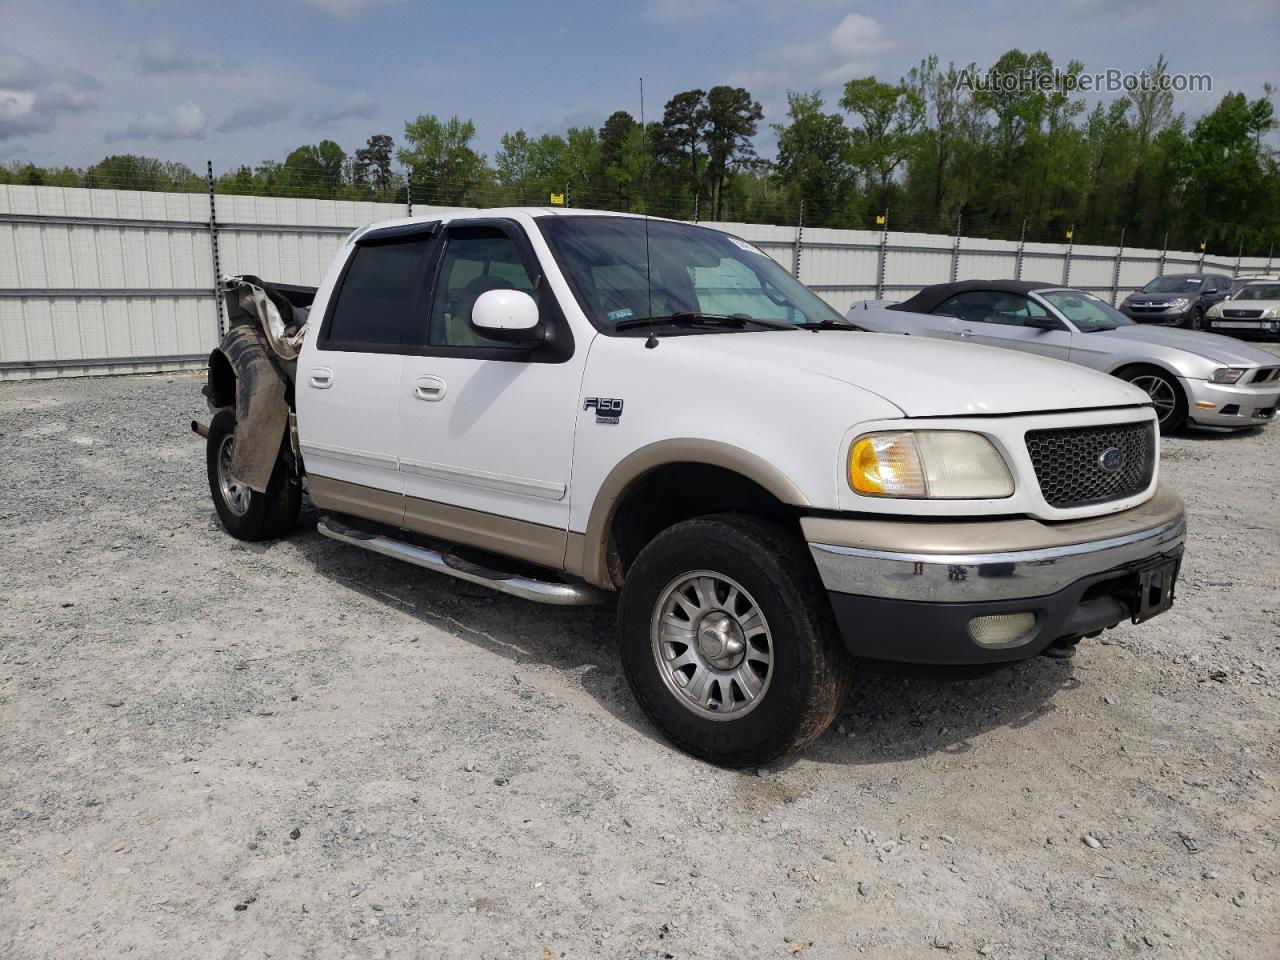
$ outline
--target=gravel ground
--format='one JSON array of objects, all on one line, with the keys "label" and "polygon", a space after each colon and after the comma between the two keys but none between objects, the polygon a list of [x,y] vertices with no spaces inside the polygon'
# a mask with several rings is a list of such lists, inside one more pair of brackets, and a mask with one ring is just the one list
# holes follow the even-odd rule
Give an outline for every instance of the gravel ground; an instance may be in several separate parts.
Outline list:
[{"label": "gravel ground", "polygon": [[1074,661],[1033,660],[979,680],[907,680],[861,675],[838,724],[800,759],[759,772],[718,771],[669,749],[631,703],[612,648],[612,608],[583,612],[533,606],[333,543],[315,534],[313,511],[287,542],[239,545],[219,529],[205,488],[203,444],[185,425],[204,412],[195,375],[0,384],[0,913],[0,958],[42,957],[571,958],[853,957],[1280,957],[1280,612],[1276,476],[1280,466],[1280,426],[1236,436],[1192,434],[1166,442],[1166,474],[1188,499],[1191,532],[1177,606],[1167,616],[1084,643]]}]

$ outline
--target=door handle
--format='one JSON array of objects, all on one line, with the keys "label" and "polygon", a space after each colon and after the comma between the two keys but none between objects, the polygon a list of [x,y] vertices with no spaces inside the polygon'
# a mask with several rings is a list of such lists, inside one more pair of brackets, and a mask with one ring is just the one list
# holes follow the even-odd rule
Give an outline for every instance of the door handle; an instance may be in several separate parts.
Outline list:
[{"label": "door handle", "polygon": [[972,331],[968,329],[964,329],[957,332],[957,336],[960,338],[968,338],[973,336]]},{"label": "door handle", "polygon": [[334,379],[333,370],[323,367],[312,369],[309,378],[310,386],[317,389],[327,389],[332,386]]},{"label": "door handle", "polygon": [[438,401],[443,399],[446,393],[447,385],[442,378],[435,376],[422,376],[415,381],[413,392],[417,399],[427,401]]}]

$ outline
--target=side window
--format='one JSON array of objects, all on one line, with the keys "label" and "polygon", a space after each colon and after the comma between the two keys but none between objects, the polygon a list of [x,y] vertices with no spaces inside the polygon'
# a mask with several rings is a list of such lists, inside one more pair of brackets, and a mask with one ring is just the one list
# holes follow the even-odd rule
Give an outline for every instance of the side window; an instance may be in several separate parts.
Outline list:
[{"label": "side window", "polygon": [[537,291],[516,243],[501,230],[491,227],[461,227],[450,231],[436,284],[430,318],[430,342],[432,346],[503,347],[507,345],[480,335],[470,325],[471,313],[476,301],[483,292],[498,289],[519,289],[537,298]]},{"label": "side window", "polygon": [[990,323],[1011,326],[1023,326],[1028,317],[1045,317],[1049,315],[1044,308],[1023,295],[996,291],[971,291],[953,296],[934,309],[933,313],[953,317],[969,323]]},{"label": "side window", "polygon": [[321,346],[332,344],[357,348],[361,345],[398,345],[411,339],[413,330],[420,327],[420,297],[425,281],[425,262],[431,241],[429,237],[411,237],[403,240],[357,246],[344,275],[330,318],[327,333]]}]

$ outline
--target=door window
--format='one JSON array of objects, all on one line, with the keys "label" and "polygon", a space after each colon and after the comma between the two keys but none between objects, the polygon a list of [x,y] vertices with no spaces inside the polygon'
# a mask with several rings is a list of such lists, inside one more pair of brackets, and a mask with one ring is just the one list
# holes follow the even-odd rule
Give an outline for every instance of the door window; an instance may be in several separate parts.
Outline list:
[{"label": "door window", "polygon": [[992,323],[1013,326],[1024,326],[1028,317],[1048,317],[1047,311],[1037,303],[1020,294],[991,291],[970,291],[952,296],[933,310],[934,314],[952,317],[968,323]]},{"label": "door window", "polygon": [[424,288],[426,256],[431,242],[430,237],[410,237],[394,241],[358,245],[344,274],[321,347],[357,349],[361,346],[383,347],[411,342],[415,329],[420,329],[420,296]]},{"label": "door window", "polygon": [[519,290],[537,298],[537,287],[526,266],[516,243],[501,230],[491,227],[464,227],[450,232],[438,278],[430,318],[430,343],[434,346],[479,347],[503,348],[510,345],[482,336],[471,325],[471,315],[476,301],[482,293],[497,289]]}]

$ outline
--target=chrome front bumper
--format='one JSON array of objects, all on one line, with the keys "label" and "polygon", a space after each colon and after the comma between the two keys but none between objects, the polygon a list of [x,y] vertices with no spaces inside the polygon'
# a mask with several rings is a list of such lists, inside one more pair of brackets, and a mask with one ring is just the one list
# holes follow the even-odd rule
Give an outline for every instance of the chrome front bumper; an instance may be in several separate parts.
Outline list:
[{"label": "chrome front bumper", "polygon": [[[934,664],[980,664],[1020,659],[1037,654],[1056,641],[1090,636],[1130,618],[1145,616],[1150,600],[1142,584],[1154,576],[1167,585],[1170,602],[1185,541],[1185,513],[1181,499],[1163,487],[1147,503],[1109,516],[1061,523],[1043,523],[1028,518],[976,521],[803,518],[802,527],[847,649],[856,656],[877,660]],[[973,624],[1003,616],[1034,614],[1034,626],[1008,643],[978,641]]]},{"label": "chrome front bumper", "polygon": [[1097,541],[1036,549],[1001,552],[941,554],[907,553],[819,543],[809,545],[825,587],[830,591],[885,598],[934,602],[968,602],[1038,597],[1053,594],[1090,575],[1135,564],[1181,547],[1185,539],[1185,520],[1180,517],[1150,529]]}]

